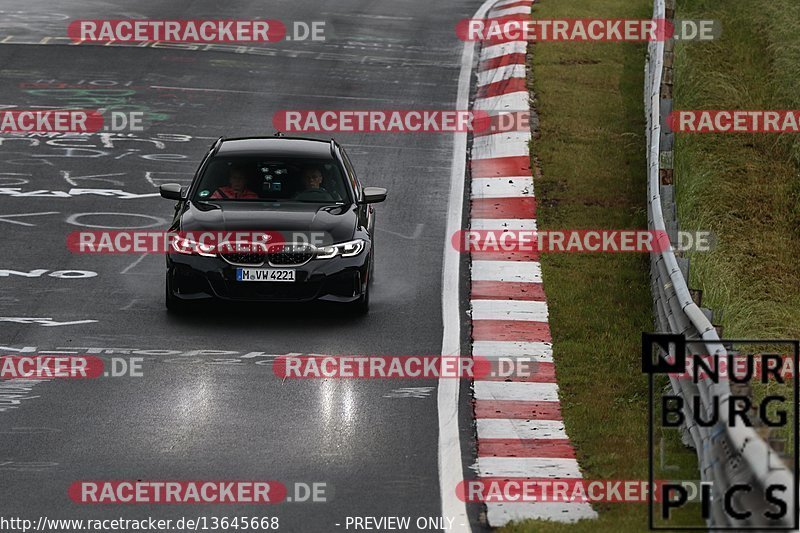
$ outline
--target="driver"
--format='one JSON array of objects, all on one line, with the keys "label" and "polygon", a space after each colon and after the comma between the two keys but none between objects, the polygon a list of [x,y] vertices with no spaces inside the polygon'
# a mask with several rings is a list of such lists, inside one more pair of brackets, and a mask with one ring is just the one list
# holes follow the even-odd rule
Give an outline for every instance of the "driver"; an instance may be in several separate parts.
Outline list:
[{"label": "driver", "polygon": [[228,180],[229,178],[229,185],[220,187],[209,197],[212,199],[257,199],[258,195],[253,191],[247,188],[247,179],[245,173],[239,168],[232,167],[229,171]]},{"label": "driver", "polygon": [[320,167],[315,165],[312,165],[305,167],[301,175],[302,180],[303,190],[298,194],[306,196],[319,194],[323,196],[331,198],[336,201],[342,200],[340,196],[336,191],[329,191],[322,185],[324,178],[323,173]]},{"label": "driver", "polygon": [[310,166],[305,168],[302,174],[302,179],[304,190],[312,190],[317,189],[326,190],[322,187],[323,177],[322,171],[316,166]]}]

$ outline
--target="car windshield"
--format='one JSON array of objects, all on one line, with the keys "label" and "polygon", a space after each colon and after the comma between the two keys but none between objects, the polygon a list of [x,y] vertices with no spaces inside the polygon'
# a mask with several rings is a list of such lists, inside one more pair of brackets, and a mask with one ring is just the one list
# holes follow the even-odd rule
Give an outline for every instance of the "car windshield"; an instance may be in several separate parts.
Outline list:
[{"label": "car windshield", "polygon": [[210,161],[205,170],[195,191],[193,199],[197,201],[260,201],[322,203],[343,203],[350,200],[339,165],[334,160],[324,159],[236,156],[217,156]]}]

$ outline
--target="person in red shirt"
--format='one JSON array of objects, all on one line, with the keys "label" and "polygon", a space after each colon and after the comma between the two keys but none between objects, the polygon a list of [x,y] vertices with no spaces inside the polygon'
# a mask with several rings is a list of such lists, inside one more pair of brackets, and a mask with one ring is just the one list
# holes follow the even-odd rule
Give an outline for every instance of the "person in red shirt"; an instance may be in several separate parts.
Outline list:
[{"label": "person in red shirt", "polygon": [[247,188],[247,179],[245,175],[240,169],[232,168],[229,173],[229,185],[220,187],[209,197],[212,199],[257,199],[258,195],[253,191]]}]

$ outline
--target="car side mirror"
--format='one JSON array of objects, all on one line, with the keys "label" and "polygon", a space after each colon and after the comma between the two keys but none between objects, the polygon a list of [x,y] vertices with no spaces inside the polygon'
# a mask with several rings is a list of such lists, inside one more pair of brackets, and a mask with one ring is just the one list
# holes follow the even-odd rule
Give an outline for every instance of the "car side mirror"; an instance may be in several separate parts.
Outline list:
[{"label": "car side mirror", "polygon": [[185,198],[182,191],[183,187],[179,184],[172,183],[168,184],[164,184],[160,185],[159,190],[161,197],[167,199],[178,201],[184,200]]},{"label": "car side mirror", "polygon": [[387,196],[387,191],[385,188],[377,187],[364,187],[363,192],[363,196],[362,203],[366,204],[379,203],[385,201]]}]

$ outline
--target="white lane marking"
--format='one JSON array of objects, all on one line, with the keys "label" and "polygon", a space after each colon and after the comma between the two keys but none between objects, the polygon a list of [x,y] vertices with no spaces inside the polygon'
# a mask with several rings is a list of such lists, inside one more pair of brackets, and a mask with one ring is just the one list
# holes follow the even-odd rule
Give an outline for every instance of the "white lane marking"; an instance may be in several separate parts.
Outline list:
[{"label": "white lane marking", "polygon": [[472,198],[501,198],[524,197],[535,197],[533,179],[529,176],[521,176],[519,177],[475,178],[473,178],[471,183],[472,193]]},{"label": "white lane marking", "polygon": [[547,303],[543,301],[505,300],[485,300],[472,300],[472,320],[500,320],[533,321],[544,322],[548,321],[548,310]]},{"label": "white lane marking", "polygon": [[47,215],[57,214],[60,212],[41,212],[39,213],[34,213],[14,214],[4,215],[0,216],[0,222],[5,222],[7,223],[25,226],[35,226],[35,224],[12,220],[8,219],[13,217],[13,218],[34,216]]},{"label": "white lane marking", "polygon": [[523,91],[517,91],[490,97],[477,98],[472,109],[482,111],[524,111],[529,109],[529,95],[526,89]]},{"label": "white lane marking", "polygon": [[59,322],[55,321],[51,318],[39,317],[0,317],[0,322],[16,323],[21,324],[34,324],[46,327],[49,327],[95,323],[99,321],[90,319],[77,321]]},{"label": "white lane marking", "polygon": [[385,398],[410,398],[421,399],[429,397],[434,388],[435,387],[408,387],[393,390],[382,396]]},{"label": "white lane marking", "polygon": [[472,263],[472,280],[491,281],[526,282],[541,283],[541,268],[539,262],[529,261],[504,261],[474,260]]},{"label": "white lane marking", "polygon": [[557,383],[515,382],[492,381],[474,381],[474,396],[476,400],[497,400],[528,401],[559,402]]},{"label": "white lane marking", "polygon": [[492,18],[497,18],[511,15],[515,15],[520,14],[529,15],[531,11],[530,6],[519,6],[503,9],[498,9],[496,8],[491,11],[490,16]]},{"label": "white lane marking", "polygon": [[547,420],[490,419],[484,419],[478,418],[477,423],[478,439],[568,439],[563,421]]},{"label": "white lane marking", "polygon": [[526,78],[527,75],[525,65],[517,64],[511,64],[480,72],[477,74],[478,80],[477,85],[478,87],[505,80],[512,78]]},{"label": "white lane marking", "polygon": [[472,160],[494,159],[495,158],[521,156],[529,156],[529,142],[532,136],[530,131],[510,131],[495,134],[476,137],[473,142],[472,153]]},{"label": "white lane marking", "polygon": [[32,396],[31,393],[36,385],[53,381],[50,379],[11,379],[0,382],[0,413],[20,408],[23,401],[31,400],[41,398],[38,395]]},{"label": "white lane marking", "polygon": [[527,43],[522,41],[514,41],[485,47],[481,50],[480,59],[483,60],[493,59],[501,56],[515,54],[525,54],[527,50]]},{"label": "white lane marking", "polygon": [[18,187],[2,187],[0,190],[0,195],[18,198],[70,198],[79,196],[92,195],[107,197],[117,197],[120,199],[136,199],[158,197],[160,193],[148,193],[140,194],[132,193],[117,189],[74,188],[72,188],[68,191],[50,190],[40,190],[24,191]]},{"label": "white lane marking", "polygon": [[552,362],[552,347],[551,343],[537,342],[511,341],[473,341],[472,353],[477,356],[492,357],[530,357],[539,362]]},{"label": "white lane marking", "polygon": [[414,232],[410,236],[381,228],[375,228],[379,231],[394,235],[408,240],[414,240],[420,237],[424,228],[425,224],[421,223],[416,224]]},{"label": "white lane marking", "polygon": [[598,515],[592,508],[590,504],[585,502],[511,502],[501,503],[491,502],[486,504],[488,522],[494,527],[501,527],[512,521],[518,521],[529,519],[558,520],[559,522],[572,523],[584,519],[596,519]]},{"label": "white lane marking", "polygon": [[470,229],[481,231],[537,231],[537,223],[536,219],[472,219],[470,222]]},{"label": "white lane marking", "polygon": [[133,262],[130,264],[119,273],[121,274],[126,274],[132,269],[140,263],[143,259],[149,255],[150,254],[147,253],[143,254]]},{"label": "white lane marking", "polygon": [[530,458],[480,457],[477,462],[478,472],[481,477],[519,477],[542,478],[581,478],[581,473],[576,459],[556,458]]},{"label": "white lane marking", "polygon": [[[460,304],[460,273],[461,253],[451,245],[450,237],[462,228],[462,221],[466,168],[467,132],[458,132],[453,135],[453,146],[443,259],[442,278],[442,311],[443,329],[441,354],[446,355],[461,355]],[[443,516],[453,519],[452,532],[472,532],[465,503],[458,498],[455,489],[463,479],[461,440],[459,425],[459,380],[440,378],[437,391],[438,435],[438,455],[439,487]],[[462,52],[455,109],[468,109],[475,50],[475,42],[464,42]],[[472,18],[485,18],[489,8],[498,0],[486,0]]]}]

